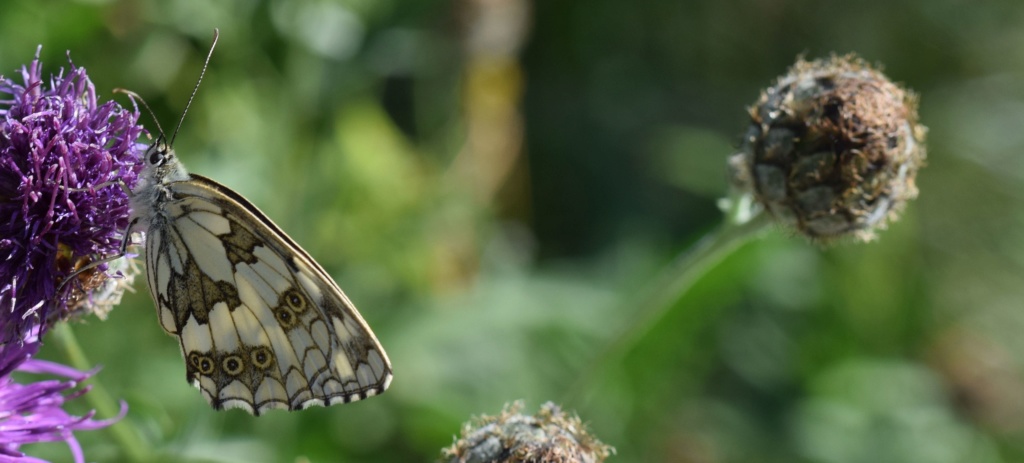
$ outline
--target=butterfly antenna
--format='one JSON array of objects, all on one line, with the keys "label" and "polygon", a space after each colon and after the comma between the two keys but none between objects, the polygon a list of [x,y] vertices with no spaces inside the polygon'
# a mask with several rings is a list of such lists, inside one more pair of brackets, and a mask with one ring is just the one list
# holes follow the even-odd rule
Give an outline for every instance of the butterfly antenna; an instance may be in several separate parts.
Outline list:
[{"label": "butterfly antenna", "polygon": [[196,94],[204,76],[211,58],[219,36],[219,29],[215,28],[212,42],[201,72],[196,84],[174,131],[168,144],[169,146],[173,146],[173,143],[180,128],[187,112]]},{"label": "butterfly antenna", "polygon": [[122,93],[127,95],[131,98],[133,102],[137,101],[142,103],[142,106],[148,111],[160,134],[159,140],[166,140],[165,134],[159,123],[159,121],[154,112],[151,108],[141,96],[133,91],[121,88],[115,88],[112,93]]}]

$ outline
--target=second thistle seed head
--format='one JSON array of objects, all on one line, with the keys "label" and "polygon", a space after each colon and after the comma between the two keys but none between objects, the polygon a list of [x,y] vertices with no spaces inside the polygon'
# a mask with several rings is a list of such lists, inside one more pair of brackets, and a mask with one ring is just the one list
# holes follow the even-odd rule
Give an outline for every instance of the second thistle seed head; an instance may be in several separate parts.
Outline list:
[{"label": "second thistle seed head", "polygon": [[483,416],[464,426],[461,437],[450,447],[443,449],[441,463],[600,463],[614,453],[613,448],[601,442],[589,433],[581,420],[576,416],[565,412],[558,406],[550,402],[543,404],[536,415],[531,416],[520,413],[524,405],[520,400],[505,407],[499,416]]},{"label": "second thistle seed head", "polygon": [[896,218],[908,200],[917,196],[915,177],[925,158],[924,137],[927,129],[918,123],[916,95],[895,84],[859,58],[850,55],[808,62],[801,59],[772,87],[764,91],[756,104],[750,108],[751,125],[744,136],[741,152],[731,158],[734,182],[753,193],[756,199],[780,222],[813,239],[827,240],[844,236],[867,240],[874,237],[874,232]]}]

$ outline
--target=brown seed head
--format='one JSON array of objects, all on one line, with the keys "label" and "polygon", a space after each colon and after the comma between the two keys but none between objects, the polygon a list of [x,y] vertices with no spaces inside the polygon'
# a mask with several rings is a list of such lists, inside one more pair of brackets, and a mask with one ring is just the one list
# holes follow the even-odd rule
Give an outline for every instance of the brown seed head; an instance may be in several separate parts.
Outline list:
[{"label": "brown seed head", "polygon": [[525,416],[519,413],[523,407],[522,402],[517,402],[507,405],[499,416],[484,416],[464,426],[461,437],[450,447],[443,450],[441,462],[448,463],[600,463],[615,451],[589,434],[578,417],[564,413],[558,406],[550,402],[544,404],[535,416]]},{"label": "brown seed head", "polygon": [[826,241],[847,235],[867,241],[890,220],[895,220],[907,201],[917,196],[915,177],[925,158],[924,140],[926,128],[918,123],[916,95],[891,82],[879,71],[855,56],[849,55],[808,62],[800,59],[775,85],[764,91],[756,104],[749,109],[751,124],[744,137],[741,151],[730,159],[734,184],[752,192],[757,200],[780,222],[813,239]]}]

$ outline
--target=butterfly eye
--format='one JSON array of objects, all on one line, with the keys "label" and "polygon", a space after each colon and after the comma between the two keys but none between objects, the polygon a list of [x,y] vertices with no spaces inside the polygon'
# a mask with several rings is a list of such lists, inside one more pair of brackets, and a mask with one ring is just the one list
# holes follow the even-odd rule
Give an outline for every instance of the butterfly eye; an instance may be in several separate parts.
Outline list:
[{"label": "butterfly eye", "polygon": [[149,148],[147,156],[147,161],[149,165],[158,167],[166,163],[174,155],[170,149],[166,144],[158,142]]},{"label": "butterfly eye", "polygon": [[163,157],[161,153],[157,150],[154,150],[149,156],[149,164],[153,165],[157,165],[161,163]]},{"label": "butterfly eye", "polygon": [[241,357],[234,355],[230,355],[225,357],[222,363],[224,370],[230,375],[234,376],[240,374],[244,369],[244,363]]}]

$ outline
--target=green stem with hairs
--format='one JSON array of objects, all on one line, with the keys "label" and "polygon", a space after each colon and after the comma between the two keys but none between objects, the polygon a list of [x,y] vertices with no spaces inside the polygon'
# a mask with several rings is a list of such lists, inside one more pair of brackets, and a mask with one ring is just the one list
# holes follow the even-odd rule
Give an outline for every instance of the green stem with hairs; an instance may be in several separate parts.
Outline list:
[{"label": "green stem with hairs", "polygon": [[761,234],[771,222],[769,214],[761,212],[751,214],[752,206],[747,197],[734,197],[728,201],[729,206],[723,225],[706,235],[693,246],[674,259],[638,297],[628,299],[619,313],[635,312],[634,322],[624,327],[584,371],[569,389],[563,402],[570,403],[580,401],[589,388],[595,386],[601,375],[610,367],[623,359],[628,353],[675,305],[701,277],[739,247]]},{"label": "green stem with hairs", "polygon": [[[138,428],[133,426],[126,417],[108,427],[121,448],[128,461],[137,462],[143,462],[150,461],[148,447],[139,433]],[[59,323],[52,329],[56,339],[63,349],[71,365],[78,370],[87,371],[94,366],[87,358],[72,329],[68,323]],[[108,418],[120,415],[120,406],[95,376],[90,379],[91,389],[84,396],[100,417]]]}]

